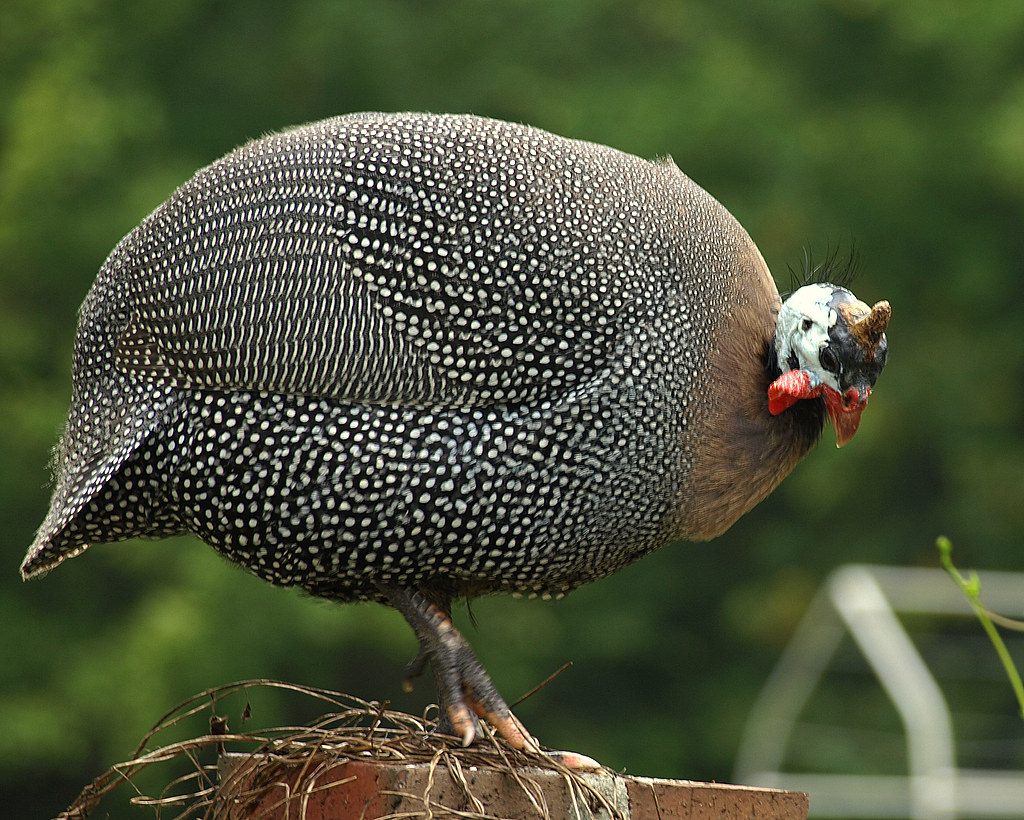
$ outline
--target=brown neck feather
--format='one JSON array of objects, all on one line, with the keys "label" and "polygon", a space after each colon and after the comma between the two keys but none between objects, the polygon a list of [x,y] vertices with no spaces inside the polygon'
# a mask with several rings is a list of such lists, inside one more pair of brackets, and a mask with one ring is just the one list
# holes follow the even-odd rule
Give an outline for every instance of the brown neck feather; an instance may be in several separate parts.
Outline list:
[{"label": "brown neck feather", "polygon": [[685,514],[679,525],[679,537],[695,540],[711,538],[727,530],[737,519],[770,494],[819,440],[826,414],[822,399],[804,400],[775,417],[768,412],[767,388],[780,373],[773,347],[774,327],[779,305],[778,293],[768,293],[739,307],[730,319],[728,332],[720,334],[721,346],[710,355],[703,422],[687,433],[692,465],[681,492]]}]

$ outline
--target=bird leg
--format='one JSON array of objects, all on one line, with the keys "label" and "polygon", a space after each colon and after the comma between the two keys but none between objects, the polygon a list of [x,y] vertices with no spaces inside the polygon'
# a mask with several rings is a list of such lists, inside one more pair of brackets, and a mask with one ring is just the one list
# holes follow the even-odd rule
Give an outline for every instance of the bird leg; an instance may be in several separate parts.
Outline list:
[{"label": "bird leg", "polygon": [[452,622],[448,607],[437,604],[419,591],[391,586],[381,588],[388,599],[410,624],[420,644],[419,652],[406,669],[405,687],[409,690],[413,678],[421,674],[428,659],[436,681],[441,715],[438,730],[461,738],[463,745],[468,746],[477,736],[476,716],[483,718],[511,745],[520,750],[539,751],[539,746],[508,707],[465,639]]}]

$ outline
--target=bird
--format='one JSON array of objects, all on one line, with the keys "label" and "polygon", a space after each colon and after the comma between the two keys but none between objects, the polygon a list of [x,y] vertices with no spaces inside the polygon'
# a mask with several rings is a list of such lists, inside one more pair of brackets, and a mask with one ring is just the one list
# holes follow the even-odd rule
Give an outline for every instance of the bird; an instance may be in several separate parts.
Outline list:
[{"label": "bird", "polygon": [[816,444],[829,417],[839,446],[851,440],[887,356],[888,301],[869,306],[841,284],[809,280],[783,302],[762,255],[734,216],[667,158],[651,160],[529,126],[469,115],[361,113],[298,126],[248,142],[195,174],[113,248],[81,306],[73,351],[71,407],[54,456],[52,502],[20,569],[25,579],[41,575],[95,543],[190,533],[264,580],[338,602],[376,601],[400,611],[419,640],[405,683],[430,667],[437,686],[441,731],[468,745],[480,736],[482,720],[519,750],[541,748],[512,712],[452,619],[453,602],[495,592],[554,597],[611,574],[672,540],[711,540],[765,498]]}]

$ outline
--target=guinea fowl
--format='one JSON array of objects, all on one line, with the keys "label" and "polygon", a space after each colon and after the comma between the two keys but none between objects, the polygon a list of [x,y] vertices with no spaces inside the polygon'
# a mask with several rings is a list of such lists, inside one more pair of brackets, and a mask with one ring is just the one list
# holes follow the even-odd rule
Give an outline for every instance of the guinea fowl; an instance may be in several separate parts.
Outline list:
[{"label": "guinea fowl", "polygon": [[451,621],[452,601],[498,591],[557,596],[613,572],[670,541],[712,539],[767,496],[814,445],[829,415],[840,446],[852,436],[886,357],[887,302],[870,308],[841,286],[806,284],[783,304],[759,251],[733,216],[667,160],[651,162],[596,144],[565,139],[537,129],[469,116],[362,114],[331,119],[253,141],[197,173],[112,250],[83,304],[74,350],[72,405],[55,458],[52,505],[21,567],[25,579],[44,572],[96,542],[191,533],[267,581],[338,601],[375,600],[399,609],[421,645],[409,676],[430,665],[437,682],[443,729],[471,743],[482,716],[516,747],[536,749]]}]

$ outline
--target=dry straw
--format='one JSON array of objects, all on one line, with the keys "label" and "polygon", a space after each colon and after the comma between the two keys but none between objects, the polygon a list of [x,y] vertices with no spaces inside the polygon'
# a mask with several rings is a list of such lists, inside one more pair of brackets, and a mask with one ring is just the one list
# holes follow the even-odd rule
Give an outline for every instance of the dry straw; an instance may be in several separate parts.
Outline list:
[{"label": "dry straw", "polygon": [[[536,774],[554,772],[563,777],[578,818],[595,811],[612,819],[622,814],[580,774],[543,755],[523,753],[508,746],[482,725],[483,739],[470,748],[462,748],[455,739],[433,734],[434,722],[337,692],[269,680],[249,680],[211,689],[186,700],[165,715],[142,740],[131,760],[116,764],[86,787],[60,818],[85,820],[105,801],[105,809],[127,790],[132,804],[151,808],[157,820],[242,817],[281,816],[303,820],[309,798],[319,789],[338,786],[342,780],[319,786],[317,780],[330,768],[351,760],[428,765],[428,786],[420,799],[423,807],[389,816],[391,820],[413,817],[497,820],[473,791],[467,769],[503,771],[520,788],[533,811],[528,817],[548,820],[551,816]],[[250,718],[250,693],[267,688],[285,691],[323,703],[330,711],[306,727],[284,726],[259,731],[229,732],[226,719],[218,715],[218,704],[232,696],[243,696],[242,723]],[[460,791],[462,808],[456,809],[432,799],[433,776],[442,770]],[[140,773],[160,765],[175,773],[157,795],[146,794],[137,781]],[[210,733],[181,741],[164,743],[166,735],[180,733],[184,721],[208,713]],[[257,774],[243,764],[221,778],[218,763],[225,751],[246,754],[258,759]],[[266,805],[268,794],[283,795]]]}]

